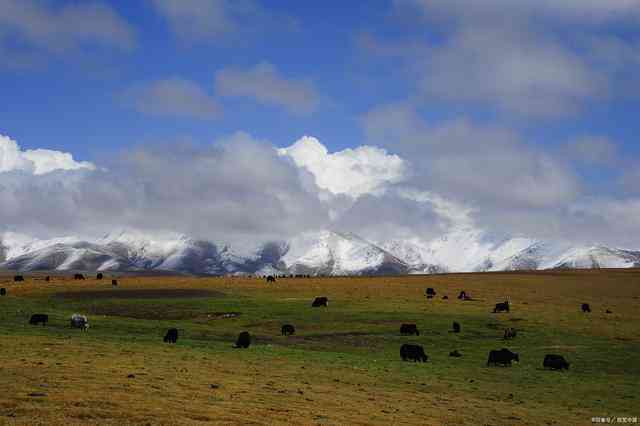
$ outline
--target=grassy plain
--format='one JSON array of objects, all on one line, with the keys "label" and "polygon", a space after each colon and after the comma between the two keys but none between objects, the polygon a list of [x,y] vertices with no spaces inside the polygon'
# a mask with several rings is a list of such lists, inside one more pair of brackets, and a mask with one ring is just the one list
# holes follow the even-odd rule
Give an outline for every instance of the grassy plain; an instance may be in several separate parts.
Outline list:
[{"label": "grassy plain", "polygon": [[[0,298],[0,424],[410,424],[433,425],[590,424],[593,416],[640,416],[640,270],[596,270],[353,278],[279,279],[276,285],[250,278],[121,277],[119,288],[112,289],[109,275],[102,281],[76,281],[55,275],[50,283],[33,276],[20,285],[0,275],[0,283],[9,293]],[[504,347],[520,353],[520,362],[510,368],[486,367],[487,351]],[[430,362],[416,364],[399,360],[399,346],[407,341],[423,345]],[[542,360],[546,353],[562,354],[572,363],[568,373],[542,370]],[[87,333],[69,328],[69,316],[76,312],[88,315],[91,327]],[[246,330],[254,336],[253,346],[245,350],[232,347],[238,332]],[[168,327],[176,327],[181,331],[177,345],[164,344],[161,338]],[[399,327],[402,322],[417,323],[421,336],[399,336]],[[45,327],[28,325],[31,313],[49,313],[50,323]],[[492,305],[509,297],[513,309],[507,314],[491,314]],[[329,296],[329,308],[310,308],[314,296]],[[502,341],[504,328],[515,327],[519,334],[513,341]],[[295,324],[296,335],[280,336],[280,326],[287,323]],[[459,302],[455,296],[464,288],[476,300]],[[423,296],[426,286],[435,288],[439,296],[429,301]],[[450,333],[453,320],[462,324],[461,334]],[[582,314],[580,303],[591,303],[592,314]],[[455,348],[464,355],[459,359],[447,356]]]}]

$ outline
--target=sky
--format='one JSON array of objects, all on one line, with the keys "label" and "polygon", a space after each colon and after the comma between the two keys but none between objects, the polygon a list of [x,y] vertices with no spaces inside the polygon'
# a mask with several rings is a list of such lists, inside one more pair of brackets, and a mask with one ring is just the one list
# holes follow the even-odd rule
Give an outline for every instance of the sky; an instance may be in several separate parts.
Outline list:
[{"label": "sky", "polygon": [[353,232],[376,241],[414,237],[427,240],[457,229],[481,229],[491,233],[640,249],[639,123],[640,99],[640,0],[388,0],[304,2],[289,0],[0,0],[0,232],[19,232],[40,237],[97,234],[122,229],[177,232],[208,239],[281,239],[311,229],[333,229]]}]

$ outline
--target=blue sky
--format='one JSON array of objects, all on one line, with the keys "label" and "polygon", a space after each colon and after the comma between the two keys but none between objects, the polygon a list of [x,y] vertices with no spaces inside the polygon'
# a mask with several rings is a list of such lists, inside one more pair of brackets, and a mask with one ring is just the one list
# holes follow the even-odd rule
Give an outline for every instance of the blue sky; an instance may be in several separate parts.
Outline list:
[{"label": "blue sky", "polygon": [[[0,134],[17,142],[21,151],[48,149],[72,154],[75,160],[92,162],[100,169],[135,150],[181,150],[185,143],[205,149],[212,144],[227,147],[239,132],[255,144],[286,148],[307,134],[327,148],[327,158],[346,149],[375,148],[405,160],[405,177],[388,181],[433,193],[478,212],[476,222],[483,227],[510,226],[509,231],[543,236],[566,228],[563,239],[582,234],[585,240],[598,241],[615,234],[614,242],[629,246],[637,243],[627,235],[640,227],[635,218],[638,147],[640,92],[640,5],[636,0],[549,1],[395,0],[301,2],[290,0],[142,0],[138,1],[0,0]],[[369,168],[382,176],[395,175],[360,152],[343,167]],[[346,195],[357,205],[361,190]],[[331,216],[343,207],[325,206]],[[314,169],[316,184],[324,179]]]}]

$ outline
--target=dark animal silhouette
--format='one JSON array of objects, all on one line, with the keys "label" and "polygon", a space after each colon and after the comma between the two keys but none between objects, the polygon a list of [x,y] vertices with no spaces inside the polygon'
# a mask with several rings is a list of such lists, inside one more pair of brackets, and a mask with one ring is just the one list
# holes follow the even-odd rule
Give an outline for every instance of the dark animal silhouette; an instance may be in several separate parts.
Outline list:
[{"label": "dark animal silhouette", "polygon": [[84,280],[85,278],[83,274],[77,273],[75,274],[74,275],[74,280]]},{"label": "dark animal silhouette", "polygon": [[605,312],[605,313],[610,314],[613,312],[609,309],[608,308]]},{"label": "dark animal silhouette", "polygon": [[460,300],[464,300],[466,297],[466,293],[465,291],[461,291],[458,296],[459,301]]},{"label": "dark animal silhouette", "polygon": [[97,273],[96,278],[98,280],[102,280],[103,278],[103,273]]},{"label": "dark animal silhouette", "polygon": [[46,282],[49,282],[50,280],[50,276],[46,276],[45,279]]},{"label": "dark animal silhouette", "polygon": [[112,286],[118,286],[118,281],[116,279],[112,279]]},{"label": "dark animal silhouette", "polygon": [[29,324],[34,325],[36,325],[40,323],[44,326],[47,324],[48,320],[48,315],[44,314],[33,314],[29,320]]},{"label": "dark animal silhouette", "polygon": [[244,331],[239,334],[235,346],[235,348],[247,348],[250,346],[251,342],[251,337],[249,333],[250,332]]},{"label": "dark animal silhouette", "polygon": [[418,336],[420,334],[418,329],[417,328],[416,324],[402,324],[400,328],[400,333],[403,335],[416,335]]},{"label": "dark animal silhouette", "polygon": [[426,362],[428,358],[424,351],[423,347],[419,345],[407,344],[403,344],[400,349],[400,355],[403,361],[411,360],[415,362]]},{"label": "dark animal silhouette", "polygon": [[453,322],[453,332],[456,333],[460,333],[461,329],[461,327],[459,323],[457,322]]},{"label": "dark animal silhouette", "polygon": [[22,282],[24,281],[24,277],[21,275],[17,275],[15,276],[14,277],[14,282]]},{"label": "dark animal silhouette", "polygon": [[514,353],[505,348],[499,350],[494,350],[490,351],[487,363],[488,366],[492,365],[496,365],[511,366],[511,362],[514,360],[519,362],[519,355],[516,353]]},{"label": "dark animal silhouette", "polygon": [[444,300],[448,300],[448,296],[446,295],[445,295],[441,298]]},{"label": "dark animal silhouette", "polygon": [[286,324],[282,326],[281,330],[281,334],[285,336],[292,335],[295,333],[295,328],[294,326],[289,324]]},{"label": "dark animal silhouette", "polygon": [[432,297],[436,296],[436,291],[432,288],[427,288],[426,291],[426,297],[429,298],[434,298]]},{"label": "dark animal silhouette", "polygon": [[0,288],[0,296],[4,296],[8,293],[7,292],[5,288]]},{"label": "dark animal silhouette", "polygon": [[178,338],[178,330],[175,328],[172,328],[168,329],[163,339],[165,343],[176,343]]},{"label": "dark animal silhouette", "polygon": [[276,278],[273,276],[270,275],[266,277],[266,279],[267,283],[272,282],[276,282]]},{"label": "dark animal silhouette", "polygon": [[328,298],[326,297],[316,297],[312,303],[312,307],[322,307],[320,306],[328,307]]},{"label": "dark animal silhouette", "polygon": [[582,311],[583,313],[590,312],[591,312],[590,305],[587,303],[583,303],[581,306]]},{"label": "dark animal silhouette", "polygon": [[503,337],[504,340],[509,340],[515,338],[517,334],[516,330],[513,328],[508,328],[506,329],[505,329]]},{"label": "dark animal silhouette", "polygon": [[552,354],[547,354],[544,359],[543,364],[544,369],[562,370],[563,369],[568,370],[570,363],[565,360],[563,356]]},{"label": "dark animal silhouette", "polygon": [[453,351],[452,350],[449,354],[450,357],[460,357],[463,355],[461,354],[456,350]]},{"label": "dark animal silhouette", "polygon": [[504,302],[495,304],[495,309],[494,307],[493,313],[506,312],[510,312],[510,308],[508,300]]}]

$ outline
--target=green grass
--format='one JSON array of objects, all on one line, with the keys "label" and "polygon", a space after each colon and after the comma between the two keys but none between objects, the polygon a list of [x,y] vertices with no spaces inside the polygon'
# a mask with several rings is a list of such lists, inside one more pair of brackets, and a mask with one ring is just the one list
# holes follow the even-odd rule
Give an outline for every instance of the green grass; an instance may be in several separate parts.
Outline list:
[{"label": "green grass", "polygon": [[[592,415],[639,415],[640,352],[639,327],[632,304],[617,307],[613,317],[597,313],[587,316],[567,306],[578,305],[579,298],[556,305],[532,301],[516,307],[510,314],[490,314],[491,301],[468,302],[432,300],[411,296],[415,287],[422,288],[423,283],[413,278],[409,285],[376,281],[378,296],[364,283],[348,283],[317,280],[311,290],[304,280],[283,285],[278,289],[260,289],[261,283],[249,282],[244,285],[221,285],[219,281],[193,280],[187,285],[213,288],[224,293],[223,297],[130,299],[112,298],[63,299],[37,288],[0,299],[0,334],[5,342],[19,342],[30,337],[71,342],[75,345],[100,346],[107,357],[117,353],[122,360],[134,347],[137,354],[161,352],[185,367],[192,360],[213,358],[240,366],[256,366],[263,377],[278,377],[277,382],[297,386],[303,377],[322,375],[336,387],[349,385],[372,392],[407,392],[437,398],[475,401],[464,415],[501,424],[514,423],[499,407],[518,411],[520,421],[533,423],[558,420],[586,424]],[[509,368],[486,367],[488,351],[506,347],[520,354],[520,361]],[[398,348],[406,341],[421,344],[430,358],[426,364],[401,362]],[[568,373],[542,370],[542,361],[546,353],[562,354],[572,363]],[[68,319],[75,312],[89,315],[91,328],[86,334],[69,328]],[[231,348],[238,333],[245,330],[253,335],[254,343],[248,351]],[[168,327],[178,328],[181,334],[176,346],[162,344],[162,336]],[[310,308],[311,294],[329,294],[331,301],[328,308]],[[417,323],[421,336],[400,336],[398,330],[402,322]],[[45,327],[28,325],[31,313],[48,313],[51,322]],[[280,335],[280,326],[286,323],[295,324],[296,334],[287,338]],[[519,335],[507,343],[501,339],[505,327],[516,327]],[[6,345],[2,352],[2,362],[17,357]],[[226,312],[241,313],[237,317],[213,319],[209,316]],[[453,320],[462,325],[461,334],[450,333]],[[432,417],[446,422],[448,414],[435,410]],[[154,286],[176,287],[169,277],[166,284],[156,279]],[[464,355],[453,359],[447,355],[455,348]],[[418,418],[410,416],[405,421],[421,424]],[[612,299],[620,296],[612,289]],[[557,278],[562,292],[562,278]],[[33,353],[43,354],[43,347]]]}]

